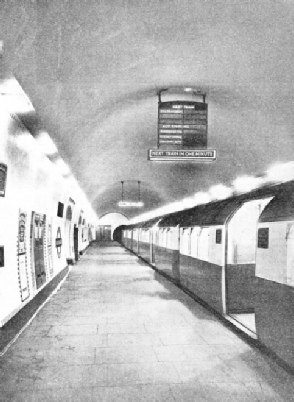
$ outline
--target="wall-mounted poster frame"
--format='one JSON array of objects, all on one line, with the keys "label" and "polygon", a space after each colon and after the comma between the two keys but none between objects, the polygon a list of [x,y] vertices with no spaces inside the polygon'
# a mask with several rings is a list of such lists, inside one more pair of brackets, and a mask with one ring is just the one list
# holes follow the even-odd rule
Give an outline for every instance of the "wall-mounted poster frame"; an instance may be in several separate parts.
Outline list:
[{"label": "wall-mounted poster frame", "polygon": [[6,187],[7,177],[7,165],[3,163],[0,163],[0,196],[3,197],[5,196]]},{"label": "wall-mounted poster frame", "polygon": [[20,288],[21,300],[24,301],[30,296],[29,286],[27,260],[26,234],[27,216],[25,212],[20,210],[19,213],[18,237],[17,246],[17,252],[18,270],[19,284]]}]

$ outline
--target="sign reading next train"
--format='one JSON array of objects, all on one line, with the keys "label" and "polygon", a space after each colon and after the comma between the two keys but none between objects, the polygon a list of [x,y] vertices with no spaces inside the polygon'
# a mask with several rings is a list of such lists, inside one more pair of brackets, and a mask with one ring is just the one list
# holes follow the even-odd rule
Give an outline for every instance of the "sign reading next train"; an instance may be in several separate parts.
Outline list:
[{"label": "sign reading next train", "polygon": [[152,161],[183,161],[211,162],[216,160],[216,150],[209,150],[211,149],[203,150],[151,150],[151,148],[148,152],[148,159]]},{"label": "sign reading next train", "polygon": [[158,146],[176,145],[178,147],[202,149],[207,147],[207,103],[202,102],[182,101],[172,101],[168,102],[159,102],[158,119]]}]

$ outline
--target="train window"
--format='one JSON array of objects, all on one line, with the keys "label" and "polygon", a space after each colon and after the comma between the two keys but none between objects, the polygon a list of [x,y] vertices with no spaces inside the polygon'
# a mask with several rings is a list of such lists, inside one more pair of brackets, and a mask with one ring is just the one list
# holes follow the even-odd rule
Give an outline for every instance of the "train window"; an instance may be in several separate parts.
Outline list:
[{"label": "train window", "polygon": [[0,163],[0,196],[4,197],[5,195],[6,184],[7,176],[7,165]]},{"label": "train window", "polygon": [[193,227],[191,233],[191,256],[196,257],[197,259],[198,255],[198,245],[199,235],[201,230],[200,227]]},{"label": "train window", "polygon": [[221,244],[222,242],[222,229],[216,229],[216,244]]},{"label": "train window", "polygon": [[58,205],[57,216],[62,218],[63,217],[64,205],[63,203],[59,202],[58,201]]},{"label": "train window", "polygon": [[269,228],[259,228],[258,231],[258,248],[262,248],[267,249],[269,248]]},{"label": "train window", "polygon": [[204,261],[208,261],[209,251],[209,237],[210,233],[209,232],[209,228],[205,227],[203,229],[202,227],[199,234],[198,253],[198,257],[199,259]]},{"label": "train window", "polygon": [[177,249],[177,246],[178,232],[176,228],[170,228],[167,235],[167,248],[172,249]]},{"label": "train window", "polygon": [[0,268],[4,267],[4,246],[0,246]]},{"label": "train window", "polygon": [[191,253],[191,249],[190,238],[191,229],[189,228],[183,228],[182,230],[180,242],[180,250],[181,254],[188,255],[192,254]]}]

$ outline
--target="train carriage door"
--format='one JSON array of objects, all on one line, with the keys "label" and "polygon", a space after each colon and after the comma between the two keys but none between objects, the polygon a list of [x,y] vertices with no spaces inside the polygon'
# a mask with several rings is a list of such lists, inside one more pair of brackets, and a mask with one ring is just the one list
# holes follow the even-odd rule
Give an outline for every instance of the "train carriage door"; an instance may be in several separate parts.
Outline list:
[{"label": "train carriage door", "polygon": [[271,201],[272,197],[252,200],[245,202],[235,210],[227,222],[227,232],[225,274],[225,292],[226,312],[234,319],[243,325],[252,332],[255,333],[255,314],[254,316],[255,301],[258,289],[256,285],[255,271],[256,267],[256,249],[258,241],[258,220],[264,208]]},{"label": "train carriage door", "polygon": [[41,287],[46,281],[45,263],[44,254],[44,241],[45,227],[45,223],[46,215],[38,214],[32,211],[31,235],[32,259],[34,270],[36,285],[37,289]]}]

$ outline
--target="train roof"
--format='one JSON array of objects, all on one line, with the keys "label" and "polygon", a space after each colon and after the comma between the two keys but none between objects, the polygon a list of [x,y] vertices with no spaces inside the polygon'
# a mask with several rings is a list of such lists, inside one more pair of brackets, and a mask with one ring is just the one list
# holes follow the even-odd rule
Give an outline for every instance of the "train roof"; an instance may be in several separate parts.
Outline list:
[{"label": "train roof", "polygon": [[285,189],[281,189],[280,193],[276,195],[272,201],[266,206],[259,218],[259,222],[266,222],[289,221],[294,221],[294,191],[290,192],[288,188],[283,188]]},{"label": "train roof", "polygon": [[[294,216],[294,180],[288,182],[275,184],[269,184],[246,193],[236,194],[226,199],[213,201],[206,204],[202,204],[191,208],[156,217],[149,220],[126,226],[126,229],[141,228],[149,228],[158,223],[158,227],[173,227],[178,226],[185,227],[211,225],[222,225],[230,215],[244,203],[248,201],[270,197],[276,197],[265,209],[261,217],[262,219],[281,220],[282,218],[285,220]],[[286,208],[285,213],[281,210]]]},{"label": "train roof", "polygon": [[294,194],[294,181],[283,183],[273,185],[269,185],[259,188],[247,193],[236,195],[224,200],[214,201],[206,204],[202,204],[189,209],[174,213],[162,219],[159,224],[160,227],[170,227],[178,225],[182,227],[214,225],[223,225],[229,216],[245,202],[269,197],[275,197],[282,193],[284,198],[289,198],[289,194]]}]

